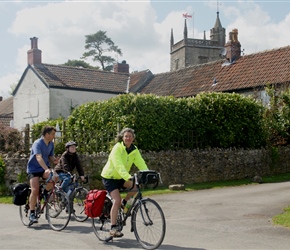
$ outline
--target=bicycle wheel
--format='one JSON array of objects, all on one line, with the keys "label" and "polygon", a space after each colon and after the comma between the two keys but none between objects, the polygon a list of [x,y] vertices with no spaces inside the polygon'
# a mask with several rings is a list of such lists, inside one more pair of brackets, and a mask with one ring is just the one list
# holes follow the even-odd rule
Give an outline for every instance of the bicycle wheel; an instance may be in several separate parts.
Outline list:
[{"label": "bicycle wheel", "polygon": [[[102,241],[108,241],[112,239],[109,235],[110,229],[111,229],[110,212],[112,205],[112,200],[107,197],[106,196],[103,210],[103,212],[101,216],[100,217],[92,218],[92,224],[93,230],[98,239]],[[118,217],[119,219],[119,211],[118,213]],[[118,223],[118,219],[117,220],[117,225]]]},{"label": "bicycle wheel", "polygon": [[109,232],[110,232],[111,227],[110,218],[102,215],[100,217],[92,218],[91,217],[92,221],[93,230],[95,234],[100,241],[106,241],[110,240]]},{"label": "bicycle wheel", "polygon": [[155,249],[159,247],[162,243],[165,235],[166,227],[165,218],[162,210],[158,203],[152,199],[146,198],[137,203],[133,210],[132,217],[132,221],[134,233],[137,240],[141,245],[145,249]]},{"label": "bicycle wheel", "polygon": [[[28,226],[30,225],[30,218],[29,220],[30,212],[30,208],[29,199],[31,192],[30,188],[28,194],[26,204],[24,205],[19,206],[19,212],[20,218],[23,224],[23,225]],[[39,210],[37,210],[39,206],[39,202],[37,199],[36,209],[37,207],[36,212]]]},{"label": "bicycle wheel", "polygon": [[70,212],[70,208],[69,199],[66,193],[62,191],[58,190],[56,190],[52,192],[52,193],[48,198],[48,202],[46,206],[46,220],[47,218],[49,224],[52,229],[58,231],[62,230],[66,227],[69,222],[71,214]]},{"label": "bicycle wheel", "polygon": [[88,218],[88,217],[84,212],[84,202],[86,198],[88,191],[88,190],[82,187],[76,189],[74,194],[73,197],[69,198],[71,199],[72,208],[71,206],[72,212],[74,217],[77,221],[82,222],[86,221]]},{"label": "bicycle wheel", "polygon": [[23,225],[28,226],[30,222],[29,218],[30,212],[29,202],[28,201],[25,205],[19,206],[19,210],[20,218],[23,224]]}]

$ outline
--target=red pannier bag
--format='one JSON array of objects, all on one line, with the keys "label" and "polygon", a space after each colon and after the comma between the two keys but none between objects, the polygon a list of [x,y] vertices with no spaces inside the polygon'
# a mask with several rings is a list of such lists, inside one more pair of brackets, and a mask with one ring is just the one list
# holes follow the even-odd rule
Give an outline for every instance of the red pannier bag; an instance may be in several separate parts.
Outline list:
[{"label": "red pannier bag", "polygon": [[89,217],[93,218],[98,217],[102,214],[104,203],[106,196],[107,193],[106,190],[100,190],[94,189],[96,190],[90,190],[88,193],[84,202],[85,214]]}]

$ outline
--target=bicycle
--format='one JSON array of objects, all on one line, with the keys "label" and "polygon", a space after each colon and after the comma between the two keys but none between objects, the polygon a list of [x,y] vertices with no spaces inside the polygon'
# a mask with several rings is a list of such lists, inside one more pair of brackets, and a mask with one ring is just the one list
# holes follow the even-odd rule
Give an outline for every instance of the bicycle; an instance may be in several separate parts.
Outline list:
[{"label": "bicycle", "polygon": [[[48,222],[51,228],[56,231],[60,231],[64,229],[67,225],[70,219],[71,214],[70,209],[69,202],[69,198],[67,194],[58,187],[53,179],[53,171],[50,176],[46,181],[41,181],[39,187],[39,194],[37,198],[36,206],[35,211],[36,216],[39,220],[45,209],[45,218]],[[25,205],[19,206],[19,212],[22,223],[26,226],[30,227],[33,223],[29,219],[30,210],[29,201],[29,197],[31,192],[31,188],[29,188],[27,203]],[[47,197],[45,199],[42,194],[44,189],[44,184],[49,182],[53,183],[52,189],[47,193]]]},{"label": "bicycle", "polygon": [[[129,208],[125,214],[121,206],[118,211],[117,222],[116,224],[118,231],[121,231],[126,224],[126,220],[131,216],[131,232],[134,232],[136,239],[144,249],[156,249],[161,245],[164,239],[166,230],[166,224],[164,215],[162,210],[158,203],[152,199],[148,198],[143,198],[140,186],[141,185],[153,184],[156,188],[156,183],[160,181],[161,182],[160,174],[150,170],[148,171],[139,171],[133,175],[133,186],[129,189],[121,190],[127,192],[132,191],[135,183],[137,191],[133,199],[132,205]],[[108,192],[107,193],[101,217],[92,218],[92,225],[95,234],[99,240],[107,242],[111,241],[114,237],[109,236],[110,226],[110,212],[112,205],[112,199]]]},{"label": "bicycle", "polygon": [[[79,181],[80,177],[79,176],[77,177],[76,174],[72,175],[71,176],[71,181],[69,185],[69,189],[68,194],[70,205],[70,210],[77,222],[82,222],[87,221],[88,217],[84,212],[84,202],[88,193],[87,189],[81,186],[79,186]],[[88,175],[87,177],[86,175],[84,184],[88,183]]]}]

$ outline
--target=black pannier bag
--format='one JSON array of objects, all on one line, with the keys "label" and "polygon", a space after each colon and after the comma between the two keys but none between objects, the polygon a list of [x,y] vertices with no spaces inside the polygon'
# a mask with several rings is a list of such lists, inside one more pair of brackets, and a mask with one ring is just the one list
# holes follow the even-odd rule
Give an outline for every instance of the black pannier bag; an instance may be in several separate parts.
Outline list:
[{"label": "black pannier bag", "polygon": [[153,170],[141,170],[143,171],[138,171],[137,176],[138,176],[139,184],[143,184],[145,186],[153,186],[151,187],[156,188],[158,186],[159,180],[159,176],[157,172]]},{"label": "black pannier bag", "polygon": [[13,204],[20,206],[26,204],[29,192],[29,188],[30,186],[26,183],[19,183],[15,185],[13,189]]}]

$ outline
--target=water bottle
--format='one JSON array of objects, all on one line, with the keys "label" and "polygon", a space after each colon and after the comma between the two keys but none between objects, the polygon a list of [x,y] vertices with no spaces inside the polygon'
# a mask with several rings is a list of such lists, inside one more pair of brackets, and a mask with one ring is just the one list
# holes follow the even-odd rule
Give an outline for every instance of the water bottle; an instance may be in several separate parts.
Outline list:
[{"label": "water bottle", "polygon": [[127,202],[125,206],[123,211],[124,213],[125,215],[131,206],[133,201],[133,200],[132,196]]}]

